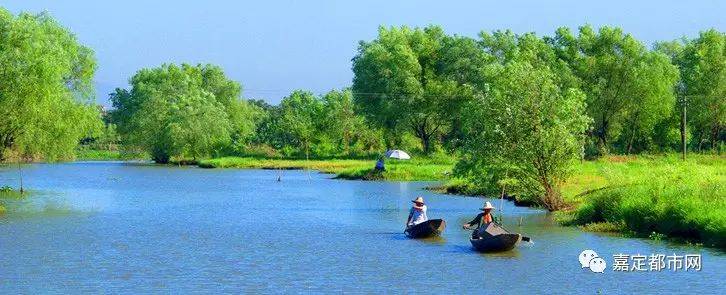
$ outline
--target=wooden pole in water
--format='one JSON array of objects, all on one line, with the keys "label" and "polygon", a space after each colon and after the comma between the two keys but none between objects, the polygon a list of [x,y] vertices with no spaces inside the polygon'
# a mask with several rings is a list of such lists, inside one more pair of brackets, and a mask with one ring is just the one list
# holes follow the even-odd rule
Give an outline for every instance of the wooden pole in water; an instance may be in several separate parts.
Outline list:
[{"label": "wooden pole in water", "polygon": [[307,142],[306,145],[306,170],[308,178],[309,181],[311,179],[308,167],[307,167],[309,164],[309,150]]},{"label": "wooden pole in water", "polygon": [[[505,192],[506,184],[507,183],[505,182],[503,184],[502,182],[502,189],[500,197],[500,211],[499,209],[500,222],[504,223],[503,222],[503,201]],[[508,176],[508,172],[506,172],[505,175],[505,181],[507,181],[506,180]]]},{"label": "wooden pole in water", "polygon": [[504,222],[502,221],[503,215],[503,201],[505,190],[505,185],[502,185],[502,191],[500,197],[500,208],[499,212],[500,218],[500,222]]},{"label": "wooden pole in water", "polygon": [[21,166],[20,159],[18,161],[18,169],[20,184],[20,189],[19,189],[21,196],[24,193],[23,182]]}]

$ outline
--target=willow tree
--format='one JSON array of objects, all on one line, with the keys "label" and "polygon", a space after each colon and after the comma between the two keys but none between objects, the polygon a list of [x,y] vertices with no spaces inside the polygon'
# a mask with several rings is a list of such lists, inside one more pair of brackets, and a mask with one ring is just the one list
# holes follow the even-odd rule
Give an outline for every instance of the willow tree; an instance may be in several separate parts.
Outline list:
[{"label": "willow tree", "polygon": [[695,136],[695,147],[700,150],[704,142],[710,142],[711,148],[716,149],[726,136],[726,33],[711,29],[700,33],[698,38],[686,40],[681,54],[676,62],[681,71],[683,90],[688,109],[689,124]]},{"label": "willow tree", "polygon": [[[594,121],[591,135],[597,145],[599,154],[608,153],[613,140],[621,139],[630,143],[626,149],[630,149],[635,136],[650,132],[657,121],[667,118],[672,110],[671,106],[674,99],[674,87],[678,77],[677,70],[662,53],[649,50],[639,41],[619,28],[603,27],[596,32],[591,26],[579,27],[579,35],[573,35],[567,27],[558,29],[555,36],[549,40],[561,59],[567,62],[581,82],[581,88],[587,96],[587,113]],[[623,130],[630,134],[622,134]]]},{"label": "willow tree", "polygon": [[62,26],[46,13],[34,15],[23,13],[15,16],[0,7],[0,161],[12,157],[30,159],[42,157],[46,160],[53,160],[73,157],[73,151],[80,139],[101,126],[100,115],[92,100],[93,87],[92,82],[96,66],[93,52],[88,48],[80,44],[72,33]]},{"label": "willow tree", "polygon": [[293,146],[299,147],[300,151],[304,152],[306,157],[309,157],[310,148],[314,141],[318,137],[318,133],[323,115],[323,103],[321,99],[308,91],[296,90],[286,97],[282,99],[280,106],[281,110],[280,126],[292,141],[287,143],[289,148]]},{"label": "willow tree", "polygon": [[[396,145],[397,135],[403,132],[410,132],[420,139],[423,152],[428,153],[441,136],[450,128],[453,116],[458,113],[459,106],[472,95],[471,87],[463,83],[453,75],[460,71],[448,71],[444,68],[450,65],[466,65],[465,61],[457,64],[453,59],[457,55],[448,55],[444,53],[459,43],[446,41],[453,37],[446,36],[441,28],[436,26],[412,29],[404,26],[400,28],[379,28],[378,36],[374,41],[360,43],[357,54],[353,59],[353,90],[356,103],[367,118],[386,130],[389,145]],[[464,59],[468,56],[457,56]]]},{"label": "willow tree", "polygon": [[112,94],[111,99],[115,109],[112,116],[119,126],[119,131],[126,144],[126,148],[139,148],[149,153],[155,162],[166,163],[173,157],[195,159],[215,154],[229,147],[235,138],[246,138],[253,132],[256,109],[240,98],[241,86],[236,82],[229,80],[219,67],[208,65],[180,65],[166,64],[156,68],[139,70],[130,81],[132,88],[128,90],[118,89]]},{"label": "willow tree", "polygon": [[462,151],[463,158],[457,165],[457,172],[465,176],[477,177],[486,174],[488,169],[506,167],[508,179],[517,179],[516,186],[511,189],[519,194],[537,197],[537,201],[551,211],[559,209],[564,205],[560,193],[560,187],[568,174],[571,163],[580,157],[582,149],[582,137],[590,121],[584,113],[585,95],[576,88],[559,88],[557,75],[547,66],[535,66],[525,60],[515,58],[500,65],[491,66],[489,91],[470,103],[463,115],[466,138]]}]

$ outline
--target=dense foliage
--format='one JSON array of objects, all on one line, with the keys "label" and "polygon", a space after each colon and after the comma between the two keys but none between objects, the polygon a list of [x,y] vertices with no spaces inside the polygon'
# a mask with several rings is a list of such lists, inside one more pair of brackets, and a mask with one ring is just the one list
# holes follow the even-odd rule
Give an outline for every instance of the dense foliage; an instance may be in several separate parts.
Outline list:
[{"label": "dense foliage", "polygon": [[353,59],[353,88],[357,104],[370,121],[385,129],[388,146],[400,145],[401,141],[401,134],[409,132],[420,139],[423,152],[429,153],[442,136],[450,131],[461,107],[473,94],[471,85],[465,84],[472,80],[482,79],[477,74],[476,65],[485,62],[481,53],[469,38],[446,36],[440,27],[433,26],[422,29],[396,28],[380,28],[378,38],[371,42],[361,42],[357,55]]},{"label": "dense foliage", "polygon": [[699,37],[691,40],[683,39],[670,42],[663,42],[656,44],[656,49],[670,56],[674,64],[679,68],[681,79],[677,87],[679,97],[677,107],[687,109],[686,121],[692,136],[691,144],[693,149],[700,151],[707,147],[711,149],[720,149],[726,138],[726,34],[712,29],[700,33]]},{"label": "dense foliage", "polygon": [[576,37],[566,28],[558,29],[554,38],[548,39],[556,50],[560,58],[568,63],[581,82],[581,89],[587,94],[587,113],[593,120],[591,135],[599,154],[607,154],[613,147],[627,153],[633,152],[635,141],[644,142],[641,146],[645,149],[656,124],[670,116],[674,103],[674,86],[678,77],[677,68],[671,64],[667,56],[658,52],[649,50],[640,42],[618,28],[603,27],[596,33],[589,25],[579,28],[579,33]]},{"label": "dense foliage", "polygon": [[131,90],[118,89],[110,96],[114,107],[112,118],[128,148],[139,148],[149,153],[157,163],[167,163],[172,157],[196,159],[218,154],[233,145],[244,143],[254,131],[254,120],[258,113],[255,107],[240,99],[241,87],[238,83],[227,79],[219,67],[208,65],[199,65],[195,66],[184,64],[180,66],[167,64],[157,68],[140,70],[131,80]]},{"label": "dense foliage", "polygon": [[466,143],[462,148],[463,158],[458,165],[458,172],[476,181],[487,180],[491,183],[497,181],[503,185],[507,182],[513,184],[518,192],[529,195],[540,196],[540,203],[550,210],[560,209],[564,205],[560,193],[560,185],[565,179],[571,161],[580,157],[582,146],[582,138],[590,120],[584,113],[584,94],[576,89],[559,87],[556,82],[556,77],[549,68],[533,65],[515,58],[494,71],[490,89],[481,99],[471,103],[465,116],[465,127]]},{"label": "dense foliage", "polygon": [[273,151],[278,151],[287,157],[307,157],[311,156],[319,158],[340,157],[371,157],[381,153],[383,146],[381,132],[367,124],[365,119],[356,113],[351,91],[347,90],[340,91],[333,90],[322,96],[317,96],[309,92],[297,90],[282,100],[279,106],[270,106],[260,102],[254,102],[262,107],[265,115],[258,125],[254,141],[255,145],[251,149],[263,147],[267,147],[268,152],[263,156],[279,156]]},{"label": "dense foliage", "polygon": [[91,104],[92,80],[96,66],[93,52],[88,48],[78,43],[74,35],[45,13],[34,15],[24,13],[15,16],[0,7],[0,161],[20,158],[53,160],[72,158],[74,150],[80,139],[101,127],[100,116],[95,106]]}]

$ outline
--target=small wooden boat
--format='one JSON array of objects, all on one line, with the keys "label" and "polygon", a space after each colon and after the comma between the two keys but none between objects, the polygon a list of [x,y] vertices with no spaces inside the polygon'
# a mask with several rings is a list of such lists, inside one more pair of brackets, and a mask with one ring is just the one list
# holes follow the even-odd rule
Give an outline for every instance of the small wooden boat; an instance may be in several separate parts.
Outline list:
[{"label": "small wooden boat", "polygon": [[477,251],[484,252],[498,252],[512,250],[522,239],[522,235],[517,233],[511,233],[496,223],[493,222],[488,224],[486,228],[479,231],[479,237],[470,239],[471,244]]},{"label": "small wooden boat", "polygon": [[408,227],[404,232],[409,238],[414,238],[414,239],[430,237],[440,235],[444,231],[446,224],[445,220],[439,219],[432,219],[413,226]]}]

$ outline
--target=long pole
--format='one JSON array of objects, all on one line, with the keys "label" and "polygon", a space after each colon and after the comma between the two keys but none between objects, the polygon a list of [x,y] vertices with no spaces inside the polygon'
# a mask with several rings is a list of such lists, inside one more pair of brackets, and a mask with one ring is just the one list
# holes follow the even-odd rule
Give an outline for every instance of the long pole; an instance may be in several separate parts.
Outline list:
[{"label": "long pole", "polygon": [[682,103],[682,110],[681,131],[682,153],[682,159],[685,160],[686,158],[687,147],[686,138],[686,126],[687,122],[686,115],[687,117],[686,104],[687,100],[685,96],[684,97]]},{"label": "long pole", "polygon": [[[505,192],[506,184],[507,183],[503,183],[502,185],[502,189],[500,197],[500,211],[499,209],[500,222],[504,223],[503,222],[503,201]],[[505,174],[505,180],[506,180],[508,176],[508,172],[506,173]]]},{"label": "long pole", "polygon": [[24,190],[23,186],[23,182],[21,166],[20,160],[18,160],[18,169],[20,184],[20,188],[19,190],[21,195],[23,194]]},{"label": "long pole", "polygon": [[307,167],[309,164],[309,151],[307,141],[306,142],[306,171],[308,179],[309,180],[311,180],[309,169],[309,167]]},{"label": "long pole", "polygon": [[503,212],[503,202],[505,190],[505,185],[502,186],[502,191],[500,197],[500,209],[499,213],[500,215],[500,219],[501,219]]}]

